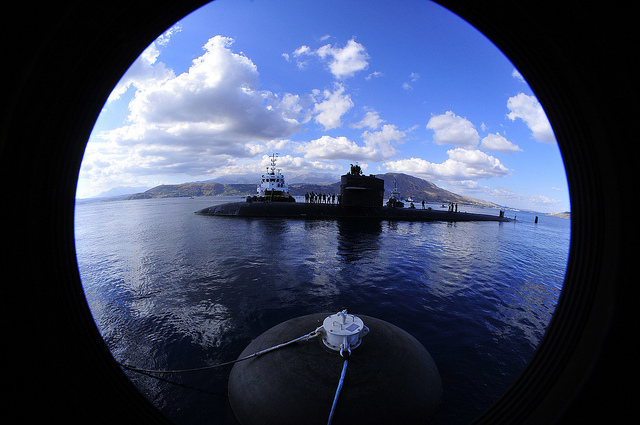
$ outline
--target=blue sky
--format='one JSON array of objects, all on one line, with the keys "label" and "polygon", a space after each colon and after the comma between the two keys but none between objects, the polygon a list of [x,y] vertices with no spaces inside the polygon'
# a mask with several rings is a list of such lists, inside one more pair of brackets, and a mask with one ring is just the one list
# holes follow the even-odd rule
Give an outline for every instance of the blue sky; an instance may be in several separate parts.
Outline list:
[{"label": "blue sky", "polygon": [[116,187],[147,187],[238,176],[257,182],[273,151],[279,154],[278,164],[291,184],[301,172],[335,174],[335,181],[356,162],[369,174],[401,172],[428,180],[447,190],[513,207],[544,212],[557,212],[570,210],[566,174],[552,129],[540,104],[516,69],[495,46],[469,24],[447,10],[428,1],[386,1],[219,0],[201,8],[176,23],[146,49],[123,76],[106,103],[89,139],[79,177],[77,198],[87,198]]}]

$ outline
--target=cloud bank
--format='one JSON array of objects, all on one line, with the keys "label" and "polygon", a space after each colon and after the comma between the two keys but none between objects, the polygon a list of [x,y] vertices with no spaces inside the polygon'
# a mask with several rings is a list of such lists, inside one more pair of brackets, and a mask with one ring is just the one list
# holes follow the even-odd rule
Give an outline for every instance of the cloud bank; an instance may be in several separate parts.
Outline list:
[{"label": "cloud bank", "polygon": [[152,44],[134,64],[112,95],[112,102],[132,85],[137,89],[129,105],[128,124],[113,130],[103,132],[95,136],[100,146],[100,153],[89,150],[85,158],[85,171],[89,170],[92,160],[108,161],[105,153],[112,150],[122,152],[117,158],[126,158],[126,172],[133,174],[168,174],[183,173],[198,175],[210,173],[218,167],[228,164],[231,158],[253,157],[267,151],[269,141],[286,138],[300,130],[301,125],[298,121],[302,109],[299,96],[289,94],[281,96],[259,89],[259,75],[256,65],[244,55],[232,52],[233,39],[216,35],[205,44],[203,54],[193,61],[188,71],[177,76],[156,61],[158,48]]},{"label": "cloud bank", "polygon": [[[129,94],[127,122],[119,127],[93,135],[83,161],[81,176],[95,182],[116,181],[133,185],[166,183],[167,176],[208,176],[230,174],[246,175],[263,173],[271,152],[281,152],[278,165],[289,171],[313,171],[340,174],[343,170],[339,162],[358,162],[365,170],[376,162],[377,171],[401,172],[474,190],[481,188],[475,180],[509,176],[513,172],[494,155],[519,153],[524,150],[498,132],[487,134],[484,122],[480,127],[484,138],[470,120],[451,111],[431,116],[427,122],[403,130],[383,119],[378,111],[366,105],[362,106],[363,115],[356,119],[353,113],[358,80],[352,77],[369,68],[370,57],[365,47],[353,38],[344,45],[326,44],[316,49],[303,45],[284,58],[295,62],[299,69],[306,70],[312,60],[320,62],[331,75],[330,85],[323,89],[315,89],[306,94],[276,93],[262,89],[257,65],[244,54],[233,51],[234,39],[218,35],[208,40],[201,55],[192,61],[187,71],[178,75],[159,61],[161,50],[180,29],[176,26],[151,44],[125,74],[110,96],[107,106]],[[536,98],[521,93],[508,99],[506,120],[525,123],[536,142],[551,143],[555,141],[549,122]],[[415,145],[422,136],[408,135],[419,127],[432,133],[432,138],[421,142],[447,148],[446,159],[440,163],[410,154],[403,158],[402,148],[409,140]],[[422,83],[420,74],[412,71],[406,79],[404,89],[413,90],[413,83]],[[387,78],[382,72],[362,75],[362,81]],[[304,134],[314,134],[304,141]]]},{"label": "cloud bank", "polygon": [[391,171],[411,174],[420,176],[429,180],[443,181],[459,181],[508,176],[511,172],[500,160],[484,151],[491,151],[503,153],[511,153],[521,151],[519,147],[509,141],[498,133],[488,135],[481,140],[480,135],[471,121],[450,111],[446,113],[432,116],[425,127],[433,132],[433,143],[441,146],[450,145],[455,148],[446,151],[448,159],[441,163],[436,163],[420,158],[411,158],[385,162],[384,166]]},{"label": "cloud bank", "polygon": [[328,160],[336,160],[367,161],[380,162],[388,159],[394,156],[398,152],[394,145],[401,142],[405,138],[406,133],[397,129],[395,125],[386,124],[378,131],[365,131],[361,135],[364,145],[359,145],[343,136],[333,137],[326,135],[307,143],[303,143],[296,148],[296,152],[303,153],[305,158],[314,158]]},{"label": "cloud bank", "polygon": [[438,180],[453,181],[508,176],[509,170],[498,159],[479,150],[471,150],[460,148],[457,148],[447,151],[448,159],[442,163],[433,163],[420,158],[403,159],[395,161],[389,161],[384,163],[385,167],[391,171],[405,173],[424,177],[429,180]]}]

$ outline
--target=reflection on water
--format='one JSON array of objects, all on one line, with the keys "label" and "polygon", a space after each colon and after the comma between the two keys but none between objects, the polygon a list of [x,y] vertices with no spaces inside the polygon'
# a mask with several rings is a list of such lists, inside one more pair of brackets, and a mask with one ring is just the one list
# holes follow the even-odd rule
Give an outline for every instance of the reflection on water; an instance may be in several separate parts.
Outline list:
[{"label": "reflection on water", "polygon": [[382,233],[382,225],[381,221],[367,220],[360,221],[356,220],[342,220],[337,222],[338,238],[338,245],[337,254],[341,260],[346,263],[359,263],[361,262],[370,263],[375,261],[381,244],[380,237]]},{"label": "reflection on water", "polygon": [[[210,198],[105,202],[79,205],[76,212],[76,243],[78,262],[87,299],[99,330],[117,360],[150,369],[183,369],[215,364],[236,358],[250,341],[269,328],[293,317],[348,308],[354,313],[374,316],[403,328],[424,344],[435,360],[442,376],[445,396],[437,424],[465,424],[499,397],[515,379],[535,350],[553,313],[564,277],[570,236],[568,220],[546,217],[535,226],[526,213],[518,212],[519,223],[441,223],[263,219],[246,219],[200,216],[192,212],[226,199]],[[178,425],[229,424],[226,397],[227,369],[205,373],[171,376],[179,385],[127,372],[137,388]]]}]

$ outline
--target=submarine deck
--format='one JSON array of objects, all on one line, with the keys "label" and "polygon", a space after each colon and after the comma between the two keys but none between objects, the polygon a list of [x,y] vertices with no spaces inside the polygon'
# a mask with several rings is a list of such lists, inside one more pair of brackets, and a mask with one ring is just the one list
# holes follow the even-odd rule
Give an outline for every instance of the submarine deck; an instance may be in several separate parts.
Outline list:
[{"label": "submarine deck", "polygon": [[514,220],[509,218],[484,214],[430,210],[426,209],[394,208],[384,206],[376,207],[362,207],[327,204],[303,203],[268,202],[233,202],[209,207],[196,212],[198,214],[214,216],[257,217],[297,218],[306,219],[365,219],[391,220],[404,221],[445,221],[449,222],[472,221],[490,221],[509,222]]}]

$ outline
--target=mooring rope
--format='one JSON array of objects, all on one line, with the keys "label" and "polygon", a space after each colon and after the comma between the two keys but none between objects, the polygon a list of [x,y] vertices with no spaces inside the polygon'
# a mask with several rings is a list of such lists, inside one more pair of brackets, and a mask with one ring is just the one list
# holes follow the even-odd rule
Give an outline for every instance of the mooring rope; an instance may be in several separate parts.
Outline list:
[{"label": "mooring rope", "polygon": [[255,357],[259,356],[266,353],[292,344],[301,341],[307,341],[320,335],[321,335],[320,327],[316,329],[316,330],[307,334],[284,343],[276,345],[254,353],[239,359],[234,360],[214,365],[197,368],[176,370],[156,370],[144,369],[123,363],[117,362],[120,366],[128,370],[145,374],[152,373],[184,373],[208,370],[229,365]]},{"label": "mooring rope", "polygon": [[[302,341],[307,341],[318,336],[322,335],[322,326],[314,331],[302,336],[280,344],[259,351],[241,358],[234,360],[213,365],[198,368],[175,370],[156,370],[139,368],[125,363],[117,362],[120,366],[128,370],[144,374],[157,379],[164,379],[150,374],[156,373],[160,374],[164,373],[171,374],[192,372],[208,370],[221,367],[226,366],[250,359],[286,346]],[[327,425],[331,425],[339,397],[341,391],[344,383],[348,362],[348,356],[344,361],[342,370],[330,412]],[[344,357],[344,353],[341,348],[340,355]],[[350,354],[350,348],[347,353]]]},{"label": "mooring rope", "polygon": [[334,398],[330,413],[328,420],[327,425],[331,425],[338,399],[343,385],[347,369],[348,359],[345,359],[344,361],[340,379],[338,385]]}]

